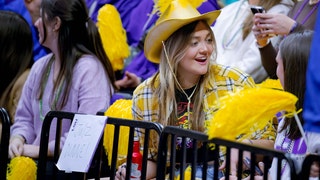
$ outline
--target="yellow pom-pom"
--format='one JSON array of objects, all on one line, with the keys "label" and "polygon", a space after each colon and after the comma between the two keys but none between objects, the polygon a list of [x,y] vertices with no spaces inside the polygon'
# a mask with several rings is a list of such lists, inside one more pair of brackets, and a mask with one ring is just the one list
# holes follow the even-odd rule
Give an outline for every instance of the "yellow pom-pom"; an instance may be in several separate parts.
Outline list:
[{"label": "yellow pom-pom", "polygon": [[169,6],[172,1],[179,1],[180,4],[183,5],[187,3],[190,3],[193,7],[197,8],[198,7],[204,2],[207,0],[154,0],[154,8],[153,13],[159,12],[159,14],[162,14]]},{"label": "yellow pom-pom", "polygon": [[210,139],[215,137],[233,140],[238,136],[244,134],[250,135],[256,130],[251,127],[254,127],[260,130],[264,128],[273,118],[275,114],[281,111],[293,112],[297,111],[295,105],[298,99],[295,95],[285,91],[267,88],[251,88],[245,89],[236,93],[225,96],[221,99],[221,107],[210,121],[208,125],[208,135]]},{"label": "yellow pom-pom", "polygon": [[[128,119],[133,119],[131,111],[132,104],[132,100],[120,99],[119,99],[112,104],[105,113],[106,116],[111,117],[121,118]],[[118,148],[118,161],[119,159],[117,166],[118,166],[125,161],[125,158],[127,153],[129,134],[129,128],[127,127],[120,127],[119,143]],[[109,166],[111,163],[112,153],[114,128],[114,126],[107,124],[104,131],[104,145],[105,149],[108,154],[108,160]]]},{"label": "yellow pom-pom", "polygon": [[267,79],[261,83],[259,84],[257,84],[257,86],[265,88],[269,88],[280,89],[282,90],[283,88],[281,84],[279,79],[268,79],[270,78]]},{"label": "yellow pom-pom", "polygon": [[[185,170],[184,175],[184,179],[187,180],[191,180],[191,166],[189,165]],[[180,180],[180,173],[178,176],[173,179],[177,180]]]},{"label": "yellow pom-pom", "polygon": [[26,157],[21,156],[19,157],[12,158],[8,166],[7,173],[7,180],[18,180],[16,179],[23,180],[32,180],[36,179],[36,174],[37,168],[36,164],[32,158]]},{"label": "yellow pom-pom", "polygon": [[124,65],[124,59],[130,55],[130,51],[129,47],[127,43],[126,31],[124,30],[120,16],[116,8],[109,4],[107,4],[102,7],[99,10],[97,18],[97,24],[102,41],[103,46],[106,53],[111,62],[112,66],[115,71],[123,69]]},{"label": "yellow pom-pom", "polygon": [[132,104],[132,100],[128,99],[118,99],[109,107],[105,113],[105,116],[114,117],[119,118],[130,119],[134,118],[132,116],[131,110]]}]

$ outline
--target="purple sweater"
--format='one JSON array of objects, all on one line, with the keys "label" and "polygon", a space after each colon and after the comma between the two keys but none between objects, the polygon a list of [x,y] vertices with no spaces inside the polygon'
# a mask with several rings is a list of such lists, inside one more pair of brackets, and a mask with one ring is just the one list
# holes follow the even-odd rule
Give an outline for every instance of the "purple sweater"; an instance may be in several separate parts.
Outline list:
[{"label": "purple sweater", "polygon": [[[84,55],[77,63],[74,68],[72,84],[67,104],[65,106],[62,111],[91,114],[96,114],[99,110],[106,109],[110,104],[110,100],[113,89],[104,69],[103,68],[101,63],[94,57],[90,55]],[[40,103],[37,99],[38,88],[42,74],[43,69],[48,62],[52,55],[53,54],[48,54],[34,63],[28,78],[24,86],[16,112],[15,121],[11,128],[11,136],[20,135],[24,137],[27,144],[40,145],[41,129],[43,122],[39,115],[44,116],[51,110],[50,106],[54,95],[52,95],[53,83],[53,68],[54,64],[53,62],[43,96],[42,109],[40,107]],[[49,140],[49,150],[52,152],[54,145],[54,133],[56,128],[56,124],[52,122]],[[63,145],[67,133],[71,124],[67,121],[62,126],[62,131],[63,137],[61,141]]]}]

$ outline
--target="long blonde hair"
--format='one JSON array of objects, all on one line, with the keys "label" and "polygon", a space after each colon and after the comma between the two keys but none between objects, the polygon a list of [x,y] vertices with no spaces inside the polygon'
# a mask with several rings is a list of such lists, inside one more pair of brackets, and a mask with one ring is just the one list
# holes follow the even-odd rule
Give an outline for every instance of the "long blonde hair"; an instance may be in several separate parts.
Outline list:
[{"label": "long blonde hair", "polygon": [[[175,80],[175,75],[177,78],[178,65],[184,56],[186,52],[189,45],[196,26],[200,21],[196,21],[184,26],[172,34],[165,42],[165,46],[168,57],[168,60],[163,48],[162,50],[160,58],[159,72],[153,77],[152,82],[152,86],[154,89],[155,95],[157,95],[159,99],[159,121],[163,126],[170,125],[174,125],[177,120],[177,103],[175,95],[176,90],[181,90],[179,86]],[[208,72],[204,75],[202,75],[198,83],[198,85],[194,95],[192,98],[193,106],[192,114],[190,119],[191,123],[191,129],[196,130],[203,132],[205,130],[204,125],[204,121],[205,119],[203,110],[203,106],[205,91],[205,86],[209,84],[209,80],[213,78],[213,74],[209,68],[214,60],[209,60]],[[214,36],[209,25],[205,21],[201,21],[205,23],[208,29],[212,36],[214,49],[216,49],[216,44]],[[158,88],[156,88],[155,83],[158,77],[160,81]],[[170,67],[170,66],[172,67],[172,72]]]}]

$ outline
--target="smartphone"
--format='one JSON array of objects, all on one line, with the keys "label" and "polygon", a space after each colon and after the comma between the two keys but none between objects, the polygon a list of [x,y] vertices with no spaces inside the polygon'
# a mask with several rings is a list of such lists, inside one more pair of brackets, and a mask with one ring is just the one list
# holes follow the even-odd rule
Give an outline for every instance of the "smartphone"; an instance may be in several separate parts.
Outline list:
[{"label": "smartphone", "polygon": [[261,6],[252,6],[250,7],[253,14],[260,13],[265,13],[265,9]]},{"label": "smartphone", "polygon": [[[250,167],[250,159],[247,157],[246,156],[243,160],[243,164],[244,163],[246,167],[250,169],[251,165]],[[263,174],[263,173],[258,166],[255,166],[255,170],[256,174],[262,176]]]}]

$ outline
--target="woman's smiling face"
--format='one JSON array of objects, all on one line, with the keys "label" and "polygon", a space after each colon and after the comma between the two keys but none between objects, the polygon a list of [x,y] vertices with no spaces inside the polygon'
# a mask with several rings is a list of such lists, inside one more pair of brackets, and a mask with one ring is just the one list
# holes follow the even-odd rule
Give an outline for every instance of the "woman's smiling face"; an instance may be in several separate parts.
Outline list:
[{"label": "woman's smiling face", "polygon": [[200,76],[206,74],[208,70],[209,60],[210,62],[210,57],[214,49],[214,44],[211,29],[208,29],[208,27],[204,22],[200,21],[196,26],[188,46],[185,54],[181,61],[180,61],[178,67],[179,65],[178,71],[179,77],[186,77],[191,75],[196,76]]}]

